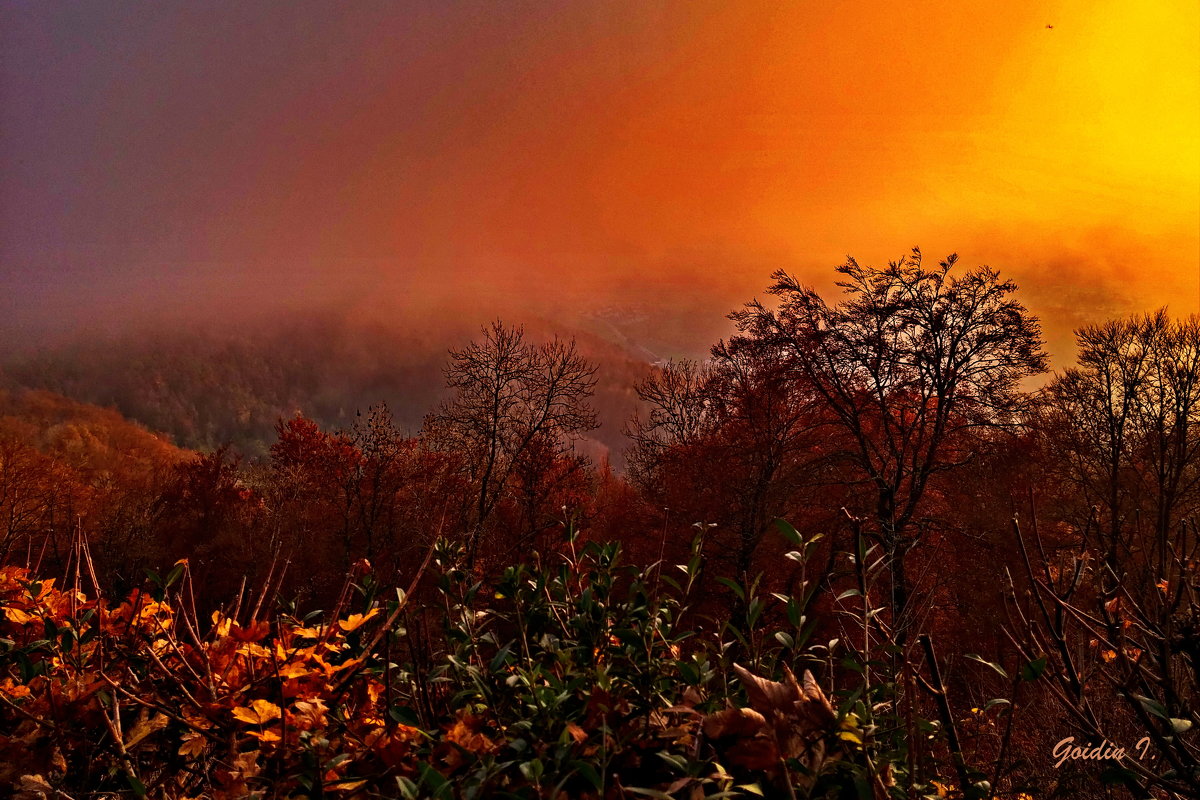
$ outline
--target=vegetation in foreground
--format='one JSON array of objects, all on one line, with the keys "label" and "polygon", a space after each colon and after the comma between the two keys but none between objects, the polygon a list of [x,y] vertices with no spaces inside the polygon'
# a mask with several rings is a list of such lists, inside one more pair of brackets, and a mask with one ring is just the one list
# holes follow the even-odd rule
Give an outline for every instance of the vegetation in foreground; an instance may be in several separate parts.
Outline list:
[{"label": "vegetation in foreground", "polygon": [[[363,562],[332,609],[299,616],[263,605],[271,584],[204,619],[197,615],[188,563],[183,561],[117,603],[80,590],[93,574],[86,540],[77,540],[77,562],[70,588],[12,566],[1,570],[0,709],[0,779],[24,798],[128,795],[158,797],[700,797],[779,796],[884,798],[901,790],[911,797],[990,797],[988,774],[967,766],[949,733],[955,721],[899,717],[894,685],[873,662],[873,654],[842,641],[814,642],[817,620],[808,617],[814,590],[802,582],[803,595],[760,597],[756,588],[720,577],[742,600],[737,616],[721,619],[698,613],[698,588],[707,577],[698,538],[688,563],[636,569],[621,565],[619,544],[583,543],[570,532],[558,552],[507,569],[491,584],[464,570],[465,552],[441,540],[409,590],[384,595]],[[814,545],[780,521],[793,560],[802,565]],[[923,681],[933,693],[945,692],[934,661]]]},{"label": "vegetation in foreground", "polygon": [[628,473],[595,464],[574,446],[596,426],[597,368],[569,341],[536,342],[498,321],[475,343],[449,353],[446,396],[415,435],[401,434],[383,405],[332,431],[301,415],[279,421],[267,457],[245,462],[229,448],[189,454],[110,412],[31,390],[0,394],[0,564],[3,570],[3,780],[24,797],[140,793],[156,796],[523,795],[695,797],[757,792],[782,796],[1022,798],[1192,797],[1199,782],[1200,582],[1200,320],[1148,314],[1080,329],[1078,366],[1027,392],[1026,381],[1047,367],[1037,322],[1015,298],[1016,287],[985,266],[959,275],[953,257],[932,268],[916,254],[881,268],[842,266],[842,301],[832,305],[780,272],[771,308],[754,302],[732,316],[739,335],[715,345],[708,361],[665,363],[632,387],[643,408],[629,423]]}]

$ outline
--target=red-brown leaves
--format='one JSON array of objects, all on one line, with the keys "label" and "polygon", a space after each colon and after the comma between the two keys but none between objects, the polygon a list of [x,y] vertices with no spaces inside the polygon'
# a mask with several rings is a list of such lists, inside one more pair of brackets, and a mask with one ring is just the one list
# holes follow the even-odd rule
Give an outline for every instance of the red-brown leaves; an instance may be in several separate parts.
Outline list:
[{"label": "red-brown leaves", "polygon": [[483,732],[486,724],[481,717],[460,712],[457,720],[450,726],[443,737],[443,742],[437,752],[440,757],[451,770],[456,769],[467,761],[470,756],[480,756],[497,752],[500,746],[491,738]]},{"label": "red-brown leaves", "polygon": [[809,671],[805,671],[802,683],[797,681],[793,673],[785,665],[783,681],[774,681],[758,676],[736,664],[733,668],[747,694],[751,708],[730,708],[705,717],[703,728],[706,737],[717,742],[729,764],[749,769],[765,771],[774,778],[784,777],[783,762],[789,759],[799,759],[810,772],[817,772],[826,757],[826,740],[836,728],[836,713]]},{"label": "red-brown leaves", "polygon": [[767,722],[761,713],[749,708],[729,708],[707,716],[704,720],[703,729],[705,736],[711,739],[720,739],[728,737],[746,738],[751,737],[766,727]]}]

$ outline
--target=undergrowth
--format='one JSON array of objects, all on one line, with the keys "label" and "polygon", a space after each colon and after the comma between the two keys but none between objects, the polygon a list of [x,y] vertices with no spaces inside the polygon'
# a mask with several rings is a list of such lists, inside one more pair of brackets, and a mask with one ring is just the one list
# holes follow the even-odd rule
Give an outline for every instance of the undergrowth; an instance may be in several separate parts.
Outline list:
[{"label": "undergrowth", "polygon": [[[862,602],[863,648],[835,640],[815,644],[814,587],[801,580],[799,595],[761,594],[757,583],[706,575],[700,538],[685,564],[623,565],[618,544],[583,542],[571,533],[558,552],[533,556],[489,581],[467,568],[462,548],[440,540],[407,590],[386,589],[364,563],[357,566],[333,608],[304,614],[270,599],[271,583],[201,618],[186,560],[121,600],[111,602],[89,578],[87,543],[78,541],[76,567],[68,581],[43,579],[20,567],[0,568],[0,783],[21,797],[299,798],[658,797],[989,797],[992,789],[948,747],[942,724],[914,717],[873,648],[871,604]],[[781,523],[794,549],[787,556],[802,564],[814,544]],[[719,584],[730,598],[728,613],[712,614],[711,592]]]}]

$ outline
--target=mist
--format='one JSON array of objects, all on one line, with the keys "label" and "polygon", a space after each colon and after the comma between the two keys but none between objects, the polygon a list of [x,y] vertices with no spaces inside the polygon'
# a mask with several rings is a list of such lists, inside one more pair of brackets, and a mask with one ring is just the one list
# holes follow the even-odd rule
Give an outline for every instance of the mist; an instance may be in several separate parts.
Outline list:
[{"label": "mist", "polygon": [[[617,327],[632,349],[654,358],[700,354],[729,328],[723,315],[763,291],[771,271],[784,268],[828,291],[846,255],[877,264],[920,246],[929,258],[958,252],[965,264],[989,263],[1020,283],[1025,301],[1043,320],[1057,366],[1070,361],[1072,328],[1089,321],[1166,304],[1179,313],[1195,311],[1200,267],[1197,54],[1178,15],[1197,17],[1190,4],[1113,4],[1099,11],[1070,3],[983,13],[935,2],[917,14],[695,4],[580,4],[552,16],[536,5],[305,4],[264,3],[245,8],[189,3],[0,9],[0,325],[10,354],[129,327],[236,324],[313,312],[386,320],[407,327],[474,326],[498,316]],[[1128,77],[1109,62],[1116,43],[1139,56]]]}]

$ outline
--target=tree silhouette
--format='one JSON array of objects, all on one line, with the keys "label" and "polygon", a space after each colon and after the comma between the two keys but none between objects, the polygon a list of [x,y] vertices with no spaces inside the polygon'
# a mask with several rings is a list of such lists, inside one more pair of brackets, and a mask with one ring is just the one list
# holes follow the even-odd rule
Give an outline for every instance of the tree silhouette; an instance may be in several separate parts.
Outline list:
[{"label": "tree silhouette", "polygon": [[814,395],[789,378],[785,366],[741,344],[721,342],[713,348],[710,360],[700,363],[687,360],[669,363],[635,387],[648,409],[646,417],[636,416],[626,428],[634,444],[628,455],[631,478],[643,493],[696,521],[715,523],[735,536],[730,552],[736,572],[745,579],[749,576],[755,551],[773,520],[794,512],[793,499],[800,488],[813,483],[814,466],[823,459],[818,436],[824,421]]},{"label": "tree silhouette", "polygon": [[1035,424],[1058,471],[1071,481],[1086,504],[1102,510],[1098,528],[1108,560],[1114,561],[1132,546],[1137,520],[1145,524],[1156,540],[1164,543],[1184,514],[1195,511],[1200,494],[1200,322],[1196,316],[1175,322],[1163,311],[1084,327],[1076,332],[1079,348],[1078,366],[1064,371],[1044,390]]},{"label": "tree silhouette", "polygon": [[597,427],[597,414],[586,401],[594,392],[596,367],[577,353],[575,343],[554,339],[538,346],[525,340],[523,327],[508,327],[498,320],[482,330],[483,338],[459,350],[451,350],[446,373],[447,384],[455,393],[426,420],[425,435],[435,448],[459,453],[473,492],[468,535],[468,552],[473,562],[488,522],[509,487],[516,472],[530,465],[534,448],[539,449],[544,464],[547,450],[554,456],[567,455],[578,436]]},{"label": "tree silhouette", "polygon": [[955,276],[956,255],[931,268],[924,266],[919,249],[882,269],[864,266],[852,259],[838,269],[843,299],[834,306],[781,270],[769,290],[780,302],[773,311],[756,300],[730,316],[740,330],[730,346],[753,349],[786,365],[796,381],[804,383],[821,399],[841,433],[841,454],[873,491],[871,535],[882,545],[892,573],[894,625],[900,642],[911,623],[909,586],[904,559],[920,539],[920,507],[932,477],[955,468],[971,457],[975,430],[1011,422],[1024,397],[1019,382],[1048,368],[1038,320],[1012,297],[1017,287],[986,265]]}]

